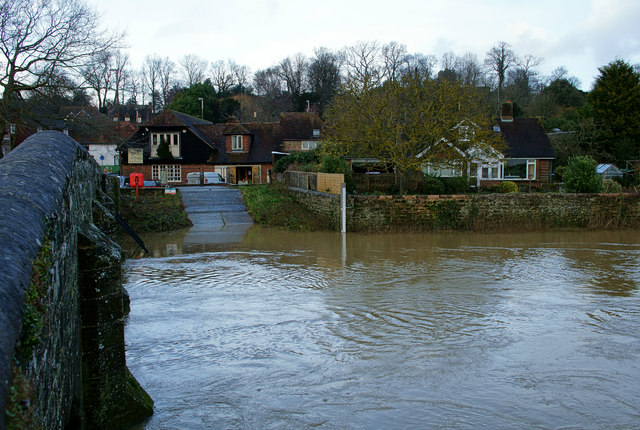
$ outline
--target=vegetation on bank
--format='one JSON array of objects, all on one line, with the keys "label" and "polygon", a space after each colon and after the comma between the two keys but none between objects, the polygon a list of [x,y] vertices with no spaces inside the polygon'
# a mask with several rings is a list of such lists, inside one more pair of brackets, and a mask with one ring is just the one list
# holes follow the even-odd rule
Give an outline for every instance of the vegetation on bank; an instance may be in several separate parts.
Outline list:
[{"label": "vegetation on bank", "polygon": [[320,219],[309,212],[295,201],[288,190],[284,185],[277,183],[278,184],[241,187],[244,199],[250,213],[257,224],[273,227],[278,227],[293,231],[314,231],[327,229],[328,226],[325,220]]},{"label": "vegetation on bank", "polygon": [[175,230],[193,225],[192,224],[185,211],[179,194],[152,194],[140,193],[139,201],[136,201],[135,191],[130,193],[122,193],[120,203],[120,211],[122,215],[135,232],[159,232]]}]

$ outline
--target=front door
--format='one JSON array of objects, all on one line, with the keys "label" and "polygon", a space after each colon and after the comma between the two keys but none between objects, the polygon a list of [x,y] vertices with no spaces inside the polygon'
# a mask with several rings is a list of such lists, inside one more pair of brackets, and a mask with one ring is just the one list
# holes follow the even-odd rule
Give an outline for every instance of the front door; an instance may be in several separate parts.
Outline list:
[{"label": "front door", "polygon": [[251,166],[240,166],[236,168],[237,185],[238,184],[248,184],[252,183],[252,171]]}]

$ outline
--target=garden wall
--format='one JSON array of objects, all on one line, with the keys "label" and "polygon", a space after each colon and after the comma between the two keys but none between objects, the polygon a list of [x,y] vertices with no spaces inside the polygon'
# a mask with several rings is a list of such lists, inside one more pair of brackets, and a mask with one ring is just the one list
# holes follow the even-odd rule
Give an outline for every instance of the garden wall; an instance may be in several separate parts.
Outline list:
[{"label": "garden wall", "polygon": [[[640,228],[640,194],[571,194],[549,193],[520,193],[512,194],[430,195],[400,196],[348,196],[347,231],[448,230],[504,231],[541,230],[567,228],[609,229],[614,228]],[[339,230],[339,197],[321,193],[292,189],[293,196],[312,213],[328,218],[332,227]]]}]

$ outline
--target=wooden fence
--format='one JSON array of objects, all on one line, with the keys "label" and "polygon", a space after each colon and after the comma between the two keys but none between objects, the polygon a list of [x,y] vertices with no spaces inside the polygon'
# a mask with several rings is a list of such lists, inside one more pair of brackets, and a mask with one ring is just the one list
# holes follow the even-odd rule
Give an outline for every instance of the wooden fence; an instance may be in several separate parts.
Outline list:
[{"label": "wooden fence", "polygon": [[[355,183],[355,188],[358,193],[374,193],[397,194],[400,187],[401,176],[393,173],[366,174],[362,173],[355,173],[352,175]],[[416,193],[422,190],[423,176],[421,172],[410,172],[406,174],[407,185],[409,193]]]}]

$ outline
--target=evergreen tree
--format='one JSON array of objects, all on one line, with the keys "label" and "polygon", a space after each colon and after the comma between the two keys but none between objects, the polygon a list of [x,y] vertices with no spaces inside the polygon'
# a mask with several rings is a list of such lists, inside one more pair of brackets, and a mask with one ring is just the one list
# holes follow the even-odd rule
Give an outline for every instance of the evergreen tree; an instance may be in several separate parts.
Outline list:
[{"label": "evergreen tree", "polygon": [[169,159],[173,158],[173,154],[172,154],[170,149],[169,144],[164,137],[165,136],[161,136],[159,146],[158,144],[157,153],[158,157],[164,159]]},{"label": "evergreen tree", "polygon": [[595,121],[606,131],[601,141],[601,150],[612,155],[617,162],[621,164],[626,160],[640,156],[640,74],[628,63],[619,59],[599,69],[600,73],[588,99]]}]

